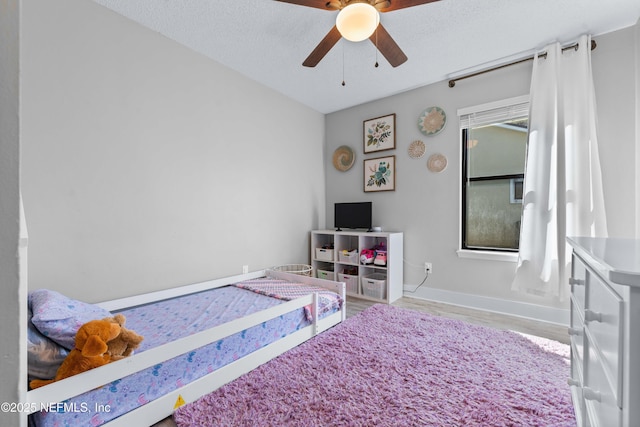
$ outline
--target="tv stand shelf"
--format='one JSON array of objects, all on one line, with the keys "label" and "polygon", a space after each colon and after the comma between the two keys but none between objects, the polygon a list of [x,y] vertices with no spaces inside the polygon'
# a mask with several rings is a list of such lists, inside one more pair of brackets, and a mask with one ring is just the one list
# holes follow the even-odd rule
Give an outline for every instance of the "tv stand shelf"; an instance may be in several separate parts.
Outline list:
[{"label": "tv stand shelf", "polygon": [[[333,280],[344,281],[347,286],[347,295],[378,302],[391,303],[403,296],[403,232],[375,232],[348,230],[313,230],[311,234],[311,263],[317,277]],[[371,249],[382,243],[386,248],[386,265],[366,264],[361,263],[360,256],[363,249]]]}]

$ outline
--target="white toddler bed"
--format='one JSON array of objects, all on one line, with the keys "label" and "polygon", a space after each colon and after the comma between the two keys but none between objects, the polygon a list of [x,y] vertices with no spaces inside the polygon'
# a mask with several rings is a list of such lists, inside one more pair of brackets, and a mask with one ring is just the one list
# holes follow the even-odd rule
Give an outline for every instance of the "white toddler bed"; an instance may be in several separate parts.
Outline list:
[{"label": "white toddler bed", "polygon": [[[202,299],[203,292],[216,289],[218,293],[228,289],[227,285],[240,283],[238,292],[246,292],[244,284],[263,280],[284,281],[306,286],[308,290],[298,292],[306,295],[292,299],[296,292],[291,293],[287,302],[259,295],[272,301],[265,304],[264,300],[249,303],[258,306],[258,311],[199,332],[186,331],[182,337],[158,346],[138,351],[132,356],[66,379],[28,392],[24,400],[25,415],[34,412],[28,421],[32,425],[76,425],[80,422],[96,425],[123,426],[152,424],[171,415],[176,405],[193,401],[329,328],[345,319],[345,283],[267,270],[106,302],[96,305],[110,312],[129,310],[126,326],[138,333],[135,314],[139,307],[158,307],[168,301],[187,298]],[[127,381],[152,386],[163,374],[158,367],[170,367],[173,360],[200,358],[197,352],[204,348],[222,347],[226,344],[235,346],[233,339],[243,339],[245,334],[258,337],[254,347],[240,354],[230,354],[231,361],[220,361],[221,366],[207,360],[208,371],[187,381],[182,377],[176,380],[171,389],[151,398],[143,392],[128,389]],[[327,289],[338,294],[341,304],[328,311],[319,306]],[[107,388],[118,389],[118,399],[103,396],[91,401],[91,396],[100,396],[99,392]],[[72,418],[57,418],[57,412],[79,417],[82,421]],[[278,326],[270,327],[278,322],[286,325],[287,333]],[[189,318],[187,327],[193,326],[197,322]],[[272,337],[260,337],[260,330]],[[124,406],[127,406],[126,413],[119,414]],[[145,340],[154,341],[152,336],[145,336]],[[259,293],[273,296],[272,291]],[[192,370],[190,365],[183,370]],[[174,381],[169,377],[166,382]]]}]

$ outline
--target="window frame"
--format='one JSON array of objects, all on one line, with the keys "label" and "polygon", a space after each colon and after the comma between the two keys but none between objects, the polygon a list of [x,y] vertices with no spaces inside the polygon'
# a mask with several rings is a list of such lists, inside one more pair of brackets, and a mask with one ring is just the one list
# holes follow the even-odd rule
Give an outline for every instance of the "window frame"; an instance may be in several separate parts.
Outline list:
[{"label": "window frame", "polygon": [[[500,179],[511,179],[510,188],[513,189],[513,180],[524,180],[524,173],[520,174],[498,175],[472,178],[467,181],[468,151],[468,131],[473,125],[469,119],[465,122],[464,118],[477,113],[482,114],[488,112],[498,111],[503,110],[508,113],[509,109],[514,106],[520,106],[519,112],[525,107],[528,112],[529,99],[528,95],[503,100],[458,110],[458,116],[460,120],[460,138],[461,146],[460,163],[461,167],[460,180],[460,200],[459,225],[458,256],[464,258],[488,259],[502,261],[517,262],[519,249],[470,246],[466,245],[467,182],[476,182]],[[517,114],[512,118],[522,117],[522,114]],[[508,120],[509,116],[505,116],[503,120]]]}]

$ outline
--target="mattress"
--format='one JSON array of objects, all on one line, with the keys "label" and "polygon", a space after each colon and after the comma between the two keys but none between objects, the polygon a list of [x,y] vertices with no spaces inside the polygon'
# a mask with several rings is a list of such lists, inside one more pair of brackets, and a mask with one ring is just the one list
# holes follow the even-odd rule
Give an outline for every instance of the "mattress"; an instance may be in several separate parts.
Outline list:
[{"label": "mattress", "polygon": [[[98,426],[180,387],[310,324],[303,309],[296,310],[179,356],[65,401],[61,412],[38,412],[30,415],[30,425],[58,427],[67,426]],[[136,353],[140,352],[280,304],[285,301],[233,286],[226,286],[211,290],[183,296],[118,311],[126,316],[126,327],[145,337]]]}]

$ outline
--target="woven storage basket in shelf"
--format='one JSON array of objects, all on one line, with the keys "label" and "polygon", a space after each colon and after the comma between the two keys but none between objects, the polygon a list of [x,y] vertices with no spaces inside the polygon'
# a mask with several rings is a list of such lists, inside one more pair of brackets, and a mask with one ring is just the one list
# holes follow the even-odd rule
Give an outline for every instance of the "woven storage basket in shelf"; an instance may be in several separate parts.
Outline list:
[{"label": "woven storage basket in shelf", "polygon": [[313,268],[311,265],[299,264],[288,264],[284,265],[272,267],[272,270],[277,271],[290,273],[302,275],[307,276],[312,276],[312,272]]}]

